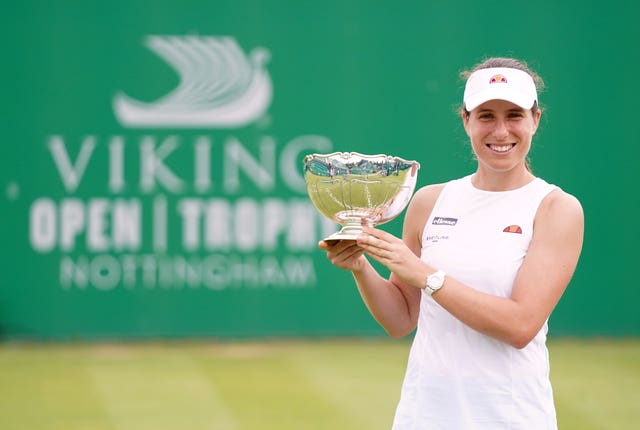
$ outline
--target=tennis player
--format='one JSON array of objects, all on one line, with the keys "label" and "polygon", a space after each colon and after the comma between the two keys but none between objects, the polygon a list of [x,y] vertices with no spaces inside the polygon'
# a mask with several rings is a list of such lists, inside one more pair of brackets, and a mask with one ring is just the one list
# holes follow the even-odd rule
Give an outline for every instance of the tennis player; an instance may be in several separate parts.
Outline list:
[{"label": "tennis player", "polygon": [[[575,270],[582,247],[584,223],[581,205],[575,197],[535,176],[528,165],[527,157],[542,114],[538,101],[538,90],[543,81],[521,61],[508,58],[490,58],[468,72],[460,116],[477,161],[477,169],[472,174],[443,184],[429,185],[417,191],[407,209],[401,239],[379,229],[366,227],[358,240],[319,244],[334,265],[352,272],[362,298],[372,315],[392,337],[403,337],[416,330],[393,426],[394,430],[428,429],[433,430],[540,430],[557,429],[546,342],[548,318],[564,292]],[[366,256],[388,267],[391,273],[389,279],[381,278]]]}]

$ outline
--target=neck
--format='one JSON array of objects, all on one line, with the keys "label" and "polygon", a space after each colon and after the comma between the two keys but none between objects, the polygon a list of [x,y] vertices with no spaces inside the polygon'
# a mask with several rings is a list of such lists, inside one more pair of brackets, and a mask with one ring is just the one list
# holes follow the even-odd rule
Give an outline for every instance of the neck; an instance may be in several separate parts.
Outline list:
[{"label": "neck", "polygon": [[477,189],[488,191],[507,191],[519,188],[531,182],[535,177],[530,171],[525,168],[506,171],[502,172],[488,171],[480,166],[472,178],[472,183]]}]

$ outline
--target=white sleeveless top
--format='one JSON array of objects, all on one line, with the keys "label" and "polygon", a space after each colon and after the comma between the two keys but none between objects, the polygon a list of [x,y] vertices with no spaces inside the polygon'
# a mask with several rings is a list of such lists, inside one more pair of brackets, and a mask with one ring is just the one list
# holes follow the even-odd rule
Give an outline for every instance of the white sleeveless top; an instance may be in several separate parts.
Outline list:
[{"label": "white sleeveless top", "polygon": [[[423,292],[417,329],[409,357],[407,369],[393,426],[393,430],[500,430],[505,429],[540,430],[557,429],[546,345],[547,323],[524,349],[519,350],[503,342],[480,333],[463,324],[441,307],[427,294]],[[471,175],[446,184],[437,200],[423,232],[421,260],[472,288],[495,296],[509,297],[518,271],[526,254],[532,237],[534,216],[543,198],[556,187],[538,178],[518,189],[501,192],[492,192],[476,189],[471,182]]]}]

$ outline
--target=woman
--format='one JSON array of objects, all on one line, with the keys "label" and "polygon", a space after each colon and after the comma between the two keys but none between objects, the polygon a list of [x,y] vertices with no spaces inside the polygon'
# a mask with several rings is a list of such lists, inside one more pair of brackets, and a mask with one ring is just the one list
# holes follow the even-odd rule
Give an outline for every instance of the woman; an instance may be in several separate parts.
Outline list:
[{"label": "woman", "polygon": [[[371,313],[390,335],[397,338],[407,335],[417,328],[394,421],[394,429],[442,429],[446,430],[501,429],[557,429],[546,345],[547,321],[572,277],[582,247],[584,223],[581,205],[576,198],[534,176],[527,163],[527,156],[542,113],[538,105],[536,82],[542,82],[526,65],[514,59],[492,58],[475,67],[467,76],[461,119],[477,161],[477,170],[469,176],[443,184],[426,186],[416,192],[406,212],[401,240],[381,230],[366,227],[358,240],[319,244],[334,265],[352,272],[363,300]],[[380,277],[365,255],[389,268],[391,274],[388,280]]]}]

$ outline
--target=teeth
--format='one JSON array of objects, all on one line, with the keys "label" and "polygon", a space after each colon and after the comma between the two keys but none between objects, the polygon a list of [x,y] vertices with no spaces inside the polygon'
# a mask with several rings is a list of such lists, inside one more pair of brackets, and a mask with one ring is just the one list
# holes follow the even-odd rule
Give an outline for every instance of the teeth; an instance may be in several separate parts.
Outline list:
[{"label": "teeth", "polygon": [[512,148],[514,146],[511,144],[507,145],[490,145],[490,148],[495,151],[500,152],[506,152]]}]

